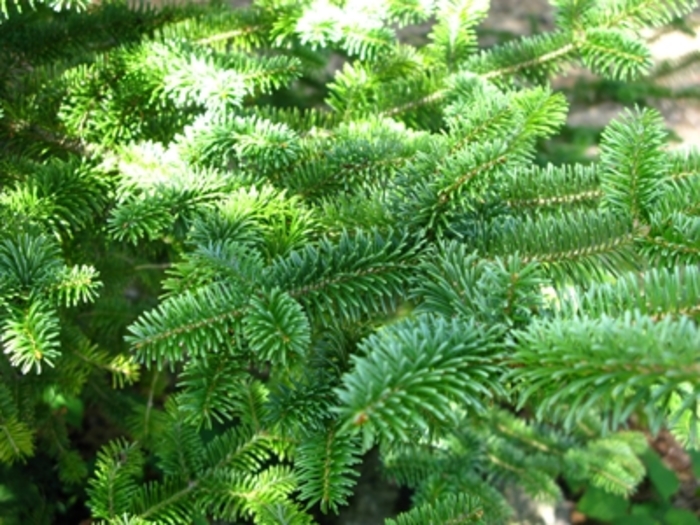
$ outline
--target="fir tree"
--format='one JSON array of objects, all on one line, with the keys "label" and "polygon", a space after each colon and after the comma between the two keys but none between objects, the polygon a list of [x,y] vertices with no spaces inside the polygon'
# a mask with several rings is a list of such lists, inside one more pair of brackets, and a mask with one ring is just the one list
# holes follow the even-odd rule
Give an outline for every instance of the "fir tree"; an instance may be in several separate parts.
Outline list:
[{"label": "fir tree", "polygon": [[[365,452],[378,447],[386,477],[413,490],[412,510],[386,522],[400,524],[506,522],[510,511],[501,490],[514,483],[536,498],[560,498],[562,482],[630,497],[644,478],[645,433],[668,428],[685,447],[699,449],[700,151],[667,149],[664,122],[657,111],[634,106],[605,128],[598,161],[588,164],[537,164],[538,146],[562,129],[568,102],[548,82],[579,62],[607,80],[641,79],[652,64],[640,30],[669,24],[695,7],[692,0],[555,0],[556,30],[480,50],[476,32],[489,4],[478,0],[259,0],[246,10],[217,5],[129,9],[121,3],[3,2],[0,30],[0,182],[0,339],[0,454],[6,523],[49,523],[84,499],[94,520],[109,524],[210,523],[306,524],[349,503]],[[412,46],[396,37],[402,27],[433,20],[426,45]],[[328,77],[331,57],[343,64]]]}]

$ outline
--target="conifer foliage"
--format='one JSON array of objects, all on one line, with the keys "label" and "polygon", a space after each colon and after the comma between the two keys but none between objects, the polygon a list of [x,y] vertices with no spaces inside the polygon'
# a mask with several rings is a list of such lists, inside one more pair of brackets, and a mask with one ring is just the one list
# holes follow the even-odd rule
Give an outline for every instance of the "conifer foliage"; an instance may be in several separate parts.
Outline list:
[{"label": "conifer foliage", "polygon": [[[258,0],[245,10],[216,5],[132,9],[118,2],[4,2],[0,34],[0,331],[0,510],[10,523],[52,523],[84,503],[97,524],[259,523],[311,524],[349,504],[367,451],[379,449],[385,479],[412,489],[412,508],[386,523],[505,523],[511,513],[501,491],[516,484],[535,498],[559,499],[564,484],[631,496],[645,476],[646,433],[668,428],[687,449],[700,449],[700,309],[700,151],[667,149],[664,121],[654,109],[631,107],[605,129],[596,163],[562,165],[536,163],[538,144],[558,133],[567,119],[567,100],[548,81],[580,63],[598,75],[620,81],[642,77],[652,64],[640,30],[670,23],[695,7],[692,0],[555,0],[556,30],[481,49],[477,31],[490,6],[482,0]],[[425,45],[406,43],[401,28],[431,21]]]}]

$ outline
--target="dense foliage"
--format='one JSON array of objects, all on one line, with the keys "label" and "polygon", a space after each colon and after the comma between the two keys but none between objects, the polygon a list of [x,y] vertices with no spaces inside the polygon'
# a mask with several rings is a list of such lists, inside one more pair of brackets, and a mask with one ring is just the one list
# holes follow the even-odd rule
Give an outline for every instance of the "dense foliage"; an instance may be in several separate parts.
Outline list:
[{"label": "dense foliage", "polygon": [[[211,523],[310,524],[348,504],[366,452],[379,449],[384,477],[412,490],[412,509],[386,521],[397,524],[507,522],[510,511],[501,491],[516,484],[535,498],[552,499],[585,488],[628,498],[645,478],[648,435],[667,428],[685,448],[698,449],[700,403],[700,151],[667,149],[667,132],[658,111],[633,106],[605,128],[595,163],[543,164],[539,146],[562,130],[569,103],[548,81],[578,63],[617,83],[642,78],[652,63],[640,30],[669,24],[695,7],[691,0],[555,0],[556,30],[481,50],[476,29],[488,12],[487,0],[260,0],[246,10],[217,5],[130,9],[120,3],[51,2],[29,5],[4,2],[0,38],[0,338],[0,510],[4,523],[50,523],[76,515],[84,502],[96,523]],[[406,43],[402,27],[432,22],[426,44]]]}]

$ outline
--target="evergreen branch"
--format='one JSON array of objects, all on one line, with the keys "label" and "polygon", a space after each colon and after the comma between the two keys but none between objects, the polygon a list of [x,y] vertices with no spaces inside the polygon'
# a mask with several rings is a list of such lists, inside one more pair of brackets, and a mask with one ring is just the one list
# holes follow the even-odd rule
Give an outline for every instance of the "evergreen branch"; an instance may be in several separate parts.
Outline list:
[{"label": "evergreen branch", "polygon": [[43,164],[31,164],[32,174],[3,196],[3,202],[15,213],[27,216],[55,231],[59,232],[59,238],[70,238],[90,225],[104,210],[107,204],[111,183],[108,177],[89,163],[72,156],[66,161],[54,159]]},{"label": "evergreen branch", "polygon": [[[370,188],[383,184],[400,168],[416,156],[420,143],[418,137],[385,122],[380,121],[358,124],[334,130],[333,142],[329,144],[327,139],[315,141],[311,149],[322,153],[316,156],[305,156],[289,175],[282,179],[281,183],[306,199],[314,201],[322,197],[333,196],[340,192],[350,195],[360,192],[367,194],[371,192]],[[356,156],[358,149],[364,153],[361,157]]]},{"label": "evergreen branch", "polygon": [[385,521],[385,525],[435,525],[439,524],[446,525],[481,524],[490,522],[490,517],[484,510],[479,499],[475,496],[462,494],[457,496],[449,494],[433,504],[421,506],[400,514],[396,520],[390,518]]},{"label": "evergreen branch", "polygon": [[143,422],[144,433],[148,436],[150,428],[150,421],[153,413],[155,390],[158,379],[160,375],[160,371],[154,370],[152,374],[151,384],[148,393],[148,398],[145,409],[144,413]]},{"label": "evergreen branch", "polygon": [[267,119],[277,124],[283,124],[292,128],[303,138],[326,136],[330,134],[330,130],[340,125],[344,120],[341,116],[324,108],[274,107],[276,106],[264,106],[260,107],[256,107],[254,111],[250,110],[243,113],[246,115],[254,115],[261,119]]},{"label": "evergreen branch", "polygon": [[485,455],[490,464],[491,478],[502,483],[507,482],[517,483],[533,498],[548,500],[552,501],[561,498],[561,489],[554,479],[559,469],[560,460],[550,455],[539,454],[524,450],[501,438],[494,436],[488,440]]},{"label": "evergreen branch", "polygon": [[132,200],[112,210],[112,214],[110,228],[113,238],[118,241],[127,240],[135,244],[142,238],[151,240],[156,238],[173,226],[175,218],[171,212],[174,202],[170,200],[160,199],[151,199],[147,201]]},{"label": "evergreen branch", "polygon": [[257,433],[262,433],[264,428],[263,421],[268,422],[268,414],[270,411],[268,404],[268,389],[262,382],[254,380],[239,383],[238,387],[235,391],[235,397],[240,400],[244,409],[239,404],[239,415],[243,423],[247,424],[251,429]]},{"label": "evergreen branch", "polygon": [[565,97],[560,93],[553,93],[550,88],[537,87],[517,92],[513,97],[513,102],[522,116],[523,123],[518,126],[513,134],[515,143],[523,143],[535,138],[547,138],[552,136],[565,124],[568,111],[568,103]]},{"label": "evergreen branch", "polygon": [[[317,235],[318,226],[316,218],[297,196],[287,196],[285,192],[277,190],[268,185],[260,187],[242,188],[232,193],[214,209],[204,213],[194,219],[191,237],[199,246],[195,254],[190,255],[177,271],[186,271],[187,275],[183,281],[187,282],[193,276],[196,283],[201,273],[207,279],[214,279],[213,271],[222,271],[244,288],[259,280],[260,267],[264,262],[255,248],[259,250],[267,261],[286,256],[295,249]],[[199,267],[194,272],[189,268],[193,265]]]},{"label": "evergreen branch", "polygon": [[623,246],[630,243],[633,238],[632,234],[628,234],[616,239],[607,240],[597,245],[591,245],[580,248],[574,248],[566,251],[554,252],[544,255],[536,255],[529,258],[524,258],[525,262],[536,261],[544,263],[561,262],[568,260],[575,260],[586,257],[610,252],[619,246]]},{"label": "evergreen branch", "polygon": [[99,289],[103,286],[102,282],[95,279],[100,275],[93,267],[84,265],[80,266],[75,266],[70,267],[66,266],[57,278],[58,282],[52,287],[51,291],[57,300],[67,306],[75,306],[80,302],[93,302],[97,297]]},{"label": "evergreen branch", "polygon": [[281,524],[288,525],[314,525],[313,518],[306,513],[300,510],[297,505],[292,502],[284,501],[286,502],[263,503],[255,506],[254,511],[256,518],[261,525],[277,525]]},{"label": "evergreen branch", "polygon": [[18,460],[22,460],[33,455],[34,451],[33,433],[27,424],[18,420],[15,415],[10,417],[3,417],[0,423],[0,462],[7,464]]},{"label": "evergreen branch", "polygon": [[508,159],[508,155],[504,154],[496,156],[492,156],[495,151],[499,151],[508,152],[507,146],[500,144],[494,144],[494,152],[484,151],[487,155],[491,153],[490,158],[478,164],[460,176],[449,185],[439,192],[438,203],[442,205],[446,204],[453,194],[467,182],[473,179],[477,176],[492,173],[505,164]]},{"label": "evergreen branch", "polygon": [[[466,472],[476,465],[476,455],[466,455],[461,447],[464,444],[460,436],[449,443],[454,443],[455,447],[445,446],[448,441],[436,442],[435,440],[419,439],[409,442],[381,443],[381,456],[383,471],[386,476],[396,483],[416,490],[416,504],[426,499],[424,494],[420,495],[420,491],[426,484],[426,480],[437,477],[444,479],[454,474],[456,470]],[[472,492],[466,489],[461,492]],[[481,445],[475,443],[476,448]],[[446,493],[438,491],[440,495]]]},{"label": "evergreen branch", "polygon": [[537,417],[561,419],[568,429],[593,408],[599,408],[605,416],[604,424],[616,428],[623,424],[635,410],[644,409],[652,427],[658,429],[668,415],[664,409],[664,399],[673,394],[692,398],[698,394],[679,391],[679,386],[700,372],[700,364],[693,349],[700,341],[697,327],[686,318],[675,320],[667,318],[657,322],[647,316],[626,313],[619,319],[610,318],[540,321],[533,323],[527,331],[518,333],[515,353],[512,358],[513,371],[509,374],[520,386],[519,406],[523,406],[530,398],[538,398]]},{"label": "evergreen branch", "polygon": [[138,381],[140,374],[138,365],[124,356],[123,355],[111,356],[105,351],[100,349],[81,334],[72,346],[70,355],[76,357],[92,367],[108,371],[112,374],[112,383],[115,388],[123,388],[124,384],[130,384]]},{"label": "evergreen branch", "polygon": [[279,504],[286,505],[290,504],[289,495],[296,489],[296,479],[290,468],[284,465],[276,465],[269,468],[256,475],[234,475],[221,486],[210,489],[212,494],[208,496],[209,506],[214,517],[230,520],[234,520],[243,515],[254,514],[263,505],[272,505]]},{"label": "evergreen branch", "polygon": [[[258,252],[248,246],[259,239],[252,231],[256,226],[255,222],[247,217],[241,217],[237,222],[235,230],[240,230],[246,227],[247,231],[240,231],[242,239],[236,239],[238,231],[230,231],[235,228],[226,228],[225,235],[227,239],[215,239],[199,242],[194,250],[185,254],[183,260],[169,265],[168,277],[163,281],[163,287],[168,291],[168,295],[175,295],[188,290],[193,291],[200,287],[223,281],[238,285],[241,291],[252,291],[258,281],[263,270],[264,262]],[[195,224],[195,233],[191,236],[196,239],[202,237],[208,226],[207,221],[209,217],[205,216]]]},{"label": "evergreen branch", "polygon": [[337,411],[343,424],[350,429],[361,429],[365,434],[365,441],[371,443],[375,436],[390,441],[406,441],[414,430],[429,430],[432,421],[445,424],[455,419],[454,402],[463,408],[479,412],[485,409],[483,398],[489,398],[502,393],[502,388],[495,379],[499,368],[490,361],[499,350],[492,340],[494,333],[485,331],[473,323],[459,320],[446,321],[441,318],[425,315],[389,325],[363,341],[360,346],[364,356],[354,358],[354,369],[343,377],[342,386],[336,390],[339,400]]},{"label": "evergreen branch", "polygon": [[[553,73],[557,64],[563,58],[570,57],[576,48],[563,33],[552,36],[544,36],[519,39],[517,46],[512,44],[505,44],[487,52],[483,52],[466,62],[464,68],[475,73],[484,80],[498,80],[519,74],[526,76],[535,74],[540,81],[544,76],[541,70],[550,68]],[[434,91],[420,98],[383,111],[381,115],[392,116],[402,114],[420,107],[436,103],[451,94],[449,89],[443,88]],[[449,86],[450,79],[446,82]]]},{"label": "evergreen branch", "polygon": [[700,218],[680,213],[671,213],[665,217],[657,213],[651,216],[650,227],[643,241],[642,251],[652,261],[658,260],[672,262],[676,264],[686,264],[691,265],[696,263],[700,254]]},{"label": "evergreen branch", "polygon": [[685,448],[697,450],[700,446],[699,429],[700,431],[700,402],[697,398],[697,392],[693,395],[686,394],[692,394],[693,386],[688,384],[681,387],[686,395],[685,398],[680,396],[672,396],[670,407],[672,412],[668,420],[668,426],[672,434]]},{"label": "evergreen branch", "polygon": [[154,447],[158,458],[157,463],[160,470],[168,477],[192,480],[205,466],[205,455],[206,449],[202,436],[196,427],[185,423],[185,415],[175,398],[169,398],[166,402],[162,422],[161,432],[155,436]]},{"label": "evergreen branch", "polygon": [[256,26],[251,26],[227,31],[207,36],[199,39],[197,43],[201,45],[208,45],[222,41],[232,40],[238,37],[249,35],[265,27],[261,25]]},{"label": "evergreen branch", "polygon": [[429,4],[423,3],[419,0],[390,0],[388,3],[389,20],[399,24],[400,26],[412,24],[416,24],[427,21],[433,15],[435,7],[433,4]]},{"label": "evergreen branch", "polygon": [[381,116],[393,117],[393,116],[402,114],[423,106],[428,106],[444,99],[448,94],[448,90],[440,89],[442,90],[437,90],[419,99],[403,104],[403,105],[391,108],[382,112]]},{"label": "evergreen branch", "polygon": [[301,307],[290,295],[283,293],[278,289],[274,289],[260,297],[253,297],[243,320],[243,329],[252,351],[256,357],[262,361],[270,361],[274,364],[280,364],[286,368],[288,362],[302,358],[306,353],[311,340],[311,331],[308,320]]},{"label": "evergreen branch", "polygon": [[[343,187],[349,193],[358,188],[365,188],[385,174],[391,174],[404,165],[413,155],[409,154],[403,157],[395,158],[386,157],[378,161],[367,158],[355,163],[345,163],[339,170],[322,170],[316,165],[301,169],[298,173],[299,177],[294,179],[292,189],[305,199],[310,200],[317,200],[318,194],[325,195],[331,195],[337,191],[339,187]],[[302,185],[302,189],[297,189],[293,186]],[[367,183],[362,179],[370,179]]]},{"label": "evergreen branch", "polygon": [[526,422],[507,411],[500,409],[493,409],[490,415],[490,423],[497,432],[507,438],[524,444],[537,452],[543,452],[555,456],[562,456],[570,449],[575,448],[575,442],[572,438],[559,435],[552,429],[541,426],[537,426],[530,422]]},{"label": "evergreen branch", "polygon": [[700,312],[700,273],[696,267],[652,268],[640,274],[635,272],[621,275],[614,283],[601,283],[573,292],[570,300],[563,301],[561,314],[564,318],[583,314],[593,317],[604,315],[619,316],[625,312],[634,310],[658,320],[666,316],[683,316],[696,317]]},{"label": "evergreen branch", "polygon": [[242,365],[228,356],[218,355],[208,355],[206,360],[192,360],[187,363],[179,378],[178,385],[182,389],[178,397],[178,404],[184,415],[186,422],[197,427],[212,428],[212,419],[219,425],[234,418],[238,408],[238,399],[233,395],[239,383],[243,381],[245,377],[241,369]]},{"label": "evergreen branch", "polygon": [[692,177],[696,177],[700,175],[700,150],[696,148],[689,148],[685,149],[665,152],[666,162],[668,166],[668,176],[675,180]]},{"label": "evergreen branch", "polygon": [[193,512],[192,505],[183,499],[193,491],[196,486],[192,483],[187,483],[183,480],[178,480],[170,478],[164,483],[149,483],[143,486],[141,490],[133,496],[133,502],[131,506],[131,512],[138,518],[143,520],[154,519],[156,523],[176,524],[191,521]]},{"label": "evergreen branch", "polygon": [[[101,415],[139,441],[116,440],[99,451],[85,496],[94,521],[135,525],[201,521],[312,524],[312,508],[336,512],[351,499],[363,454],[377,443],[388,476],[411,489],[413,508],[388,524],[507,523],[510,510],[499,490],[514,484],[534,498],[560,497],[559,479],[628,498],[644,477],[645,435],[666,426],[685,448],[700,443],[700,333],[700,154],[667,152],[664,125],[655,111],[637,109],[610,124],[603,134],[600,163],[537,167],[560,154],[560,143],[542,145],[566,123],[567,101],[544,85],[576,60],[615,83],[612,90],[629,98],[692,95],[694,88],[675,90],[627,80],[651,69],[650,55],[640,31],[690,11],[692,0],[552,0],[557,9],[555,30],[478,50],[475,25],[488,14],[485,0],[258,1],[250,10],[205,5],[131,11],[119,6],[92,6],[84,16],[51,13],[49,4],[2,21],[0,56],[0,179],[0,325],[5,354],[0,361],[0,462],[6,463],[0,484],[22,498],[3,502],[9,521],[44,523],[64,515],[55,488],[78,506],[83,497],[80,485],[92,460],[73,430]],[[428,44],[412,45],[396,29],[403,23],[432,20]],[[34,436],[58,485],[19,464],[34,453]],[[693,53],[651,71],[656,81],[698,61]],[[138,379],[140,362],[157,369],[142,385],[123,386]],[[131,312],[138,316],[127,329],[127,354],[119,334]],[[610,432],[631,424],[644,432]],[[34,375],[44,360],[54,366]]]},{"label": "evergreen branch", "polygon": [[266,176],[278,175],[278,171],[281,167],[293,165],[304,152],[304,143],[298,133],[286,122],[281,123],[266,119],[258,115],[243,117],[226,112],[222,114],[205,114],[199,117],[177,137],[178,147],[183,157],[196,164],[223,170],[228,169],[234,162],[242,168],[252,170],[256,169]]},{"label": "evergreen branch", "polygon": [[[516,166],[527,157],[530,147],[529,141],[520,136],[517,129],[514,136],[503,139],[482,142],[472,147],[464,149],[438,160],[432,166],[435,172],[431,178],[422,165],[416,166],[403,177],[396,180],[391,188],[390,201],[394,213],[398,219],[414,228],[440,232],[448,228],[455,214],[473,211],[479,204],[480,198],[491,179],[496,178],[498,173],[510,166]],[[425,159],[421,159],[421,164],[425,164]]]},{"label": "evergreen branch", "polygon": [[77,486],[85,482],[88,473],[88,469],[86,463],[83,459],[78,451],[63,449],[60,453],[58,460],[59,475],[59,479],[68,486]]},{"label": "evergreen branch", "polygon": [[624,0],[626,1],[600,5],[592,10],[586,22],[593,24],[603,24],[607,27],[613,27],[620,26],[634,28],[646,26],[651,27],[659,26],[670,23],[674,17],[679,17],[692,11],[698,4],[693,0]]},{"label": "evergreen branch", "polygon": [[562,207],[562,205],[575,205],[580,203],[584,204],[598,201],[603,195],[602,190],[590,190],[575,193],[545,197],[527,199],[513,200],[506,201],[508,205],[514,208],[525,208],[529,209],[536,208]]},{"label": "evergreen branch", "polygon": [[[187,8],[192,11],[195,16],[190,15],[174,24],[167,24],[157,29],[157,39],[164,41],[171,40],[186,40],[201,46],[209,46],[216,47],[220,52],[230,49],[247,51],[271,44],[268,32],[274,19],[274,14],[258,9],[254,6],[229,9],[225,6],[212,6],[188,5]],[[280,14],[279,9],[276,14]]]},{"label": "evergreen branch", "polygon": [[5,321],[2,331],[2,339],[4,347],[4,353],[9,355],[10,364],[19,368],[24,375],[32,371],[41,374],[43,364],[54,367],[54,361],[61,355],[58,339],[59,335],[58,320],[56,312],[49,309],[45,305],[38,302],[32,302],[25,309],[17,310]]},{"label": "evergreen branch", "polygon": [[516,106],[511,103],[511,97],[506,95],[490,83],[485,82],[482,78],[465,72],[450,77],[449,89],[457,94],[454,101],[445,108],[445,118],[450,131],[450,138],[457,137],[450,149],[451,154],[473,143],[477,143],[481,140],[494,140],[510,134],[516,125]]},{"label": "evergreen branch", "polygon": [[163,93],[166,97],[174,102],[177,107],[184,109],[194,106],[202,107],[214,112],[227,110],[227,108],[240,107],[245,96],[249,93],[252,86],[246,84],[243,71],[226,68],[218,57],[212,53],[200,56],[193,54],[187,56],[179,49],[168,49],[165,45],[153,50],[161,56],[165,63],[171,63],[171,68],[165,75],[163,81]]},{"label": "evergreen branch", "polygon": [[137,159],[130,167],[127,162],[122,162],[122,169],[129,172],[122,183],[121,192],[128,194],[127,198],[118,203],[112,210],[108,221],[110,233],[115,240],[127,240],[135,244],[142,238],[153,239],[172,228],[180,220],[191,220],[194,215],[204,209],[211,207],[214,202],[222,198],[228,185],[226,180],[216,172],[193,172],[182,167],[164,167],[161,180],[152,173],[150,181],[143,176],[143,167],[138,164],[145,161],[159,162],[164,159]]},{"label": "evergreen branch", "polygon": [[556,27],[569,31],[582,30],[584,25],[585,17],[596,5],[595,0],[554,0],[550,3],[555,7],[555,17]]},{"label": "evergreen branch", "polygon": [[330,315],[347,320],[357,319],[370,312],[390,311],[394,300],[401,295],[414,262],[414,257],[421,247],[419,242],[409,247],[407,237],[393,234],[383,237],[376,231],[372,233],[359,231],[354,236],[344,231],[336,243],[332,243],[327,239],[322,239],[318,247],[308,246],[302,251],[294,252],[285,259],[278,259],[268,272],[267,281],[273,286],[288,290],[290,296],[298,300],[308,309],[311,316],[326,317]]},{"label": "evergreen branch", "polygon": [[[493,179],[509,165],[519,165],[528,156],[533,137],[546,137],[564,122],[566,114],[566,101],[560,96],[551,94],[550,90],[536,88],[510,96],[509,102],[512,107],[510,118],[510,128],[505,131],[506,136],[492,141],[483,139],[478,143],[457,151],[435,165],[434,181],[423,178],[408,188],[405,180],[397,181],[396,188],[401,206],[405,208],[406,193],[416,194],[407,210],[401,211],[410,216],[409,221],[435,227],[449,209],[445,206],[452,200],[454,208],[465,204],[457,198],[467,193],[477,195],[482,192],[487,179]],[[506,103],[500,101],[487,108],[468,112],[467,119],[456,121],[458,126],[468,132],[469,128],[488,118],[489,109],[497,114]],[[471,104],[477,104],[481,96],[477,95],[471,100]],[[489,90],[485,89],[480,95],[485,97]],[[489,133],[499,131],[497,127]],[[461,102],[456,108],[463,107]]]},{"label": "evergreen branch", "polygon": [[358,56],[360,60],[370,60],[375,59],[383,53],[387,52],[391,49],[394,38],[394,32],[389,28],[380,28],[364,30],[356,25],[346,25],[343,29],[343,39],[341,44],[346,52],[350,55],[354,55]]},{"label": "evergreen branch", "polygon": [[[212,474],[222,470],[250,473],[256,472],[271,459],[273,452],[280,452],[275,443],[275,438],[263,432],[253,432],[250,428],[240,427],[233,427],[216,437],[206,446],[205,457],[208,468],[207,473]],[[202,479],[206,479],[205,475]]]},{"label": "evergreen branch", "polygon": [[285,84],[290,83],[302,74],[301,61],[297,57],[275,56],[267,58],[257,57],[253,62],[246,55],[229,57],[227,65],[239,71],[240,76],[247,88],[248,92],[260,91],[262,93],[267,93]]},{"label": "evergreen branch", "polygon": [[416,278],[416,288],[412,296],[422,301],[417,308],[417,312],[435,312],[447,318],[459,317],[465,320],[472,320],[491,325],[512,326],[525,325],[541,307],[540,287],[544,284],[542,269],[537,263],[525,263],[515,255],[505,259],[497,258],[494,262],[479,258],[477,252],[470,252],[467,246],[460,243],[450,242],[438,246],[421,266],[422,274]]},{"label": "evergreen branch", "polygon": [[693,216],[700,215],[700,178],[688,178],[665,183],[661,190],[661,197],[657,203],[656,210],[658,215],[666,216],[678,213]]},{"label": "evergreen branch", "polygon": [[561,45],[558,49],[554,49],[539,56],[528,59],[515,64],[510,65],[489,71],[480,75],[485,79],[490,80],[513,75],[527,70],[534,67],[556,62],[570,54],[575,50],[575,45],[570,44]]},{"label": "evergreen branch", "polygon": [[88,491],[92,512],[96,518],[110,520],[127,511],[131,503],[131,497],[137,492],[138,488],[134,478],[140,474],[143,464],[143,457],[136,444],[128,444],[122,440],[115,440],[110,443],[98,453],[95,474],[90,481]]},{"label": "evergreen branch", "polygon": [[436,15],[436,21],[427,37],[432,41],[425,51],[436,60],[447,65],[448,69],[453,70],[463,61],[469,57],[476,47],[477,39],[474,27],[488,14],[488,3],[477,0],[463,0],[440,3]]},{"label": "evergreen branch", "polygon": [[642,228],[634,229],[627,219],[592,211],[579,211],[565,214],[560,217],[544,217],[536,221],[530,218],[493,225],[496,237],[492,241],[492,253],[520,253],[523,262],[537,261],[543,264],[556,279],[572,278],[584,282],[591,276],[615,275],[626,269],[636,269],[642,262],[634,249],[636,241],[646,230]]},{"label": "evergreen branch", "polygon": [[[452,468],[457,471],[448,476],[443,473],[432,475],[423,481],[417,493],[415,506],[430,505],[438,505],[449,493],[456,497],[461,497],[467,495],[472,495],[479,498],[483,507],[486,520],[491,523],[503,525],[512,519],[513,510],[498,490],[493,487],[492,482],[482,480],[477,476]],[[470,444],[480,446],[477,442],[469,441]]]},{"label": "evergreen branch", "polygon": [[265,425],[275,429],[278,434],[285,436],[297,436],[309,433],[317,435],[327,430],[328,420],[331,416],[330,408],[335,399],[331,383],[321,382],[315,378],[325,378],[332,374],[315,369],[309,373],[305,371],[300,380],[290,376],[289,385],[277,385],[270,393],[267,411],[265,415]]},{"label": "evergreen branch", "polygon": [[182,360],[186,352],[203,357],[210,351],[216,351],[220,348],[230,348],[232,344],[228,331],[232,324],[236,322],[244,315],[245,307],[244,299],[236,289],[216,283],[192,292],[186,292],[180,296],[168,299],[161,304],[158,309],[147,312],[129,328],[130,334],[125,338],[138,353],[138,358],[142,361],[155,361],[160,369],[166,361],[172,363]]},{"label": "evergreen branch", "polygon": [[585,38],[577,43],[577,48],[580,52],[585,65],[593,72],[612,79],[629,80],[640,77],[651,69],[652,63],[651,53],[645,43],[622,32],[615,29],[594,29],[586,32]]},{"label": "evergreen branch", "polygon": [[[233,428],[223,434],[218,436],[208,444],[199,457],[205,463],[190,473],[189,481],[172,475],[166,479],[164,483],[150,483],[142,488],[132,496],[131,512],[143,519],[156,517],[158,522],[177,523],[189,522],[194,508],[191,500],[197,495],[202,498],[200,506],[215,508],[222,503],[216,498],[222,495],[216,480],[228,479],[227,488],[223,490],[225,499],[246,497],[240,490],[246,488],[250,489],[255,479],[245,474],[255,472],[270,459],[272,441],[260,434],[252,434],[244,429]],[[176,440],[172,445],[177,448],[186,447],[191,451],[191,443]],[[290,478],[286,478],[275,481],[288,489]],[[269,477],[270,473],[262,472],[261,478]],[[240,484],[236,486],[235,479],[241,479]],[[255,498],[251,498],[250,504],[255,503]],[[181,472],[181,468],[174,471]]]},{"label": "evergreen branch", "polygon": [[361,461],[359,455],[361,448],[358,440],[331,427],[321,433],[307,437],[296,451],[295,467],[297,468],[300,482],[301,498],[312,504],[320,503],[322,512],[326,513],[330,510],[337,513],[339,505],[345,505],[359,474],[352,466]]},{"label": "evergreen branch", "polygon": [[42,291],[50,287],[55,283],[56,277],[60,273],[64,266],[61,260],[60,250],[57,243],[42,234],[36,235],[25,233],[14,233],[0,240],[0,279],[8,293],[28,290],[31,286]]},{"label": "evergreen branch", "polygon": [[598,439],[591,442],[584,448],[572,449],[566,452],[565,461],[567,466],[573,470],[580,479],[589,479],[593,485],[601,488],[608,492],[628,496],[633,493],[635,489],[644,478],[646,470],[638,455],[646,450],[647,446],[645,437],[641,434],[634,434],[629,432],[616,434],[610,437]]}]

